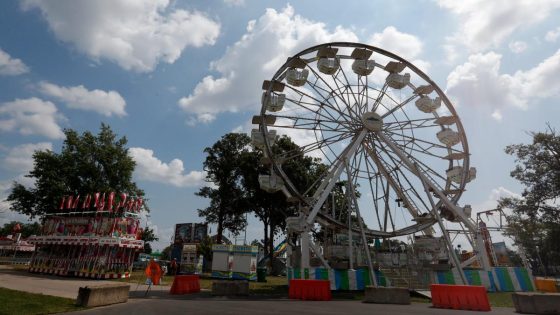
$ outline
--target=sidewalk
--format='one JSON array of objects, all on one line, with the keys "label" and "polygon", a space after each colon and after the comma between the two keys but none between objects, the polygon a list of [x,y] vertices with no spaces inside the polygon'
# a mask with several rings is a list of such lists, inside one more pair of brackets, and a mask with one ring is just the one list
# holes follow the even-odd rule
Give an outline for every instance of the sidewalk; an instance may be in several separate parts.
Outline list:
[{"label": "sidewalk", "polygon": [[[78,294],[79,287],[90,286],[111,283],[115,281],[84,279],[29,273],[22,270],[15,270],[10,266],[0,265],[0,287],[21,291],[62,297],[76,299]],[[131,284],[131,291],[136,289],[136,284]]]}]

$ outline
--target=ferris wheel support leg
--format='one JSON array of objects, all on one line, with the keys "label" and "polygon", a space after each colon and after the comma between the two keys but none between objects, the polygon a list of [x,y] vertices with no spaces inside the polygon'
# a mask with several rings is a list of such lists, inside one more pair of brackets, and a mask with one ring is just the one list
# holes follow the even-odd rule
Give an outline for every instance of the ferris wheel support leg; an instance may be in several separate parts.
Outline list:
[{"label": "ferris wheel support leg", "polygon": [[[491,270],[491,266],[489,256],[485,246],[484,239],[482,233],[478,229],[476,233],[475,244],[476,248],[472,248],[477,251],[476,252],[476,257],[477,255],[481,264],[481,265],[485,271],[489,271]],[[492,246],[492,244],[489,245]]]},{"label": "ferris wheel support leg", "polygon": [[348,148],[338,159],[335,165],[331,171],[323,182],[327,182],[326,186],[321,185],[317,190],[316,194],[313,196],[315,201],[313,207],[306,220],[307,224],[310,225],[314,223],[314,220],[318,212],[326,200],[332,190],[344,167],[344,159],[347,159],[353,156],[359,147],[368,132],[367,129],[363,129],[356,137]]},{"label": "ferris wheel support leg", "polygon": [[422,172],[394,142],[382,132],[378,131],[376,133],[391,149],[406,165],[417,176],[427,185],[448,208],[451,211],[460,219],[471,232],[475,233],[477,230],[477,228],[473,221],[465,215],[463,211],[456,205],[449,200],[445,194],[422,173]]},{"label": "ferris wheel support leg", "polygon": [[449,254],[451,256],[453,263],[457,269],[464,285],[469,285],[465,275],[459,259],[456,253],[453,248],[451,240],[444,226],[440,215],[437,209],[434,201],[426,181],[423,176],[419,176],[429,200],[436,218],[441,230],[446,243]]},{"label": "ferris wheel support leg", "polygon": [[[346,170],[348,176],[348,180],[347,184],[348,188],[347,190],[350,194],[349,195],[353,197],[351,200],[355,208],[361,233],[362,242],[364,245],[368,266],[370,278],[371,283],[376,287],[378,286],[374,271],[369,248],[365,234],[364,229],[363,223],[361,219],[360,220],[361,216],[358,204],[356,198],[356,194],[354,186],[351,182],[350,170],[347,159],[345,162]],[[351,233],[351,229],[349,229],[349,233]]]},{"label": "ferris wheel support leg", "polygon": [[301,263],[300,265],[302,269],[311,267],[310,266],[310,258],[309,254],[310,244],[310,237],[309,232],[306,228],[300,235],[300,240],[301,244],[300,248],[301,254]]}]

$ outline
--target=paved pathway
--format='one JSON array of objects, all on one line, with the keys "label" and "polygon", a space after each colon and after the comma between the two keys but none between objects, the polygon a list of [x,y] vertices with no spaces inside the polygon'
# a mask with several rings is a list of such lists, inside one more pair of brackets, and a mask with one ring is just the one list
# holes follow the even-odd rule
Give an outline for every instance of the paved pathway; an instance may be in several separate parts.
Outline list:
[{"label": "paved pathway", "polygon": [[70,278],[36,274],[29,273],[19,270],[12,270],[3,266],[0,270],[0,287],[29,292],[75,299],[77,296],[79,287],[84,287],[88,285],[111,283],[110,281]]}]

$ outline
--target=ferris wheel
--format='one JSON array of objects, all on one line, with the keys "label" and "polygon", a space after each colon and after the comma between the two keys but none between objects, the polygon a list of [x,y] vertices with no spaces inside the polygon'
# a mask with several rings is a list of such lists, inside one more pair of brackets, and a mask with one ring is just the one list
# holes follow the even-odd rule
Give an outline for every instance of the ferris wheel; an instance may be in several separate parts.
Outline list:
[{"label": "ferris wheel", "polygon": [[[253,118],[253,123],[258,125],[251,134],[254,145],[262,148],[271,171],[259,177],[261,188],[271,192],[282,191],[291,199],[299,202],[302,210],[299,217],[289,218],[287,227],[303,235],[302,246],[307,246],[306,233],[316,225],[353,229],[363,236],[390,237],[407,235],[419,232],[430,235],[433,231],[432,225],[444,219],[460,223],[473,231],[477,229],[470,217],[470,207],[461,208],[457,204],[468,183],[476,177],[476,169],[469,166],[469,150],[466,136],[459,116],[442,90],[419,68],[397,55],[379,48],[359,43],[338,42],[323,44],[308,48],[288,59],[269,80],[263,82],[261,113]],[[301,188],[283,167],[291,159],[298,157],[301,153],[319,159],[326,167],[319,179],[307,187]],[[273,149],[279,135],[288,135],[301,147],[297,151],[283,152]],[[347,205],[351,210],[336,209],[336,204],[333,200],[334,190],[342,185],[348,198]],[[350,225],[344,214],[352,212],[358,224]]]}]

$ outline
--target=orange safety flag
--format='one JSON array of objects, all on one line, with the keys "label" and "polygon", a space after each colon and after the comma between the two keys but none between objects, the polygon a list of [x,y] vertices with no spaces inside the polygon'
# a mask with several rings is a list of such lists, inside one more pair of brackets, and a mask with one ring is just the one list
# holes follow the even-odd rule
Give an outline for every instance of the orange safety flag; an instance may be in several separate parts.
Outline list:
[{"label": "orange safety flag", "polygon": [[151,279],[152,283],[155,285],[159,285],[161,276],[162,276],[162,271],[160,265],[157,263],[152,259],[149,263],[145,271],[146,276]]}]

